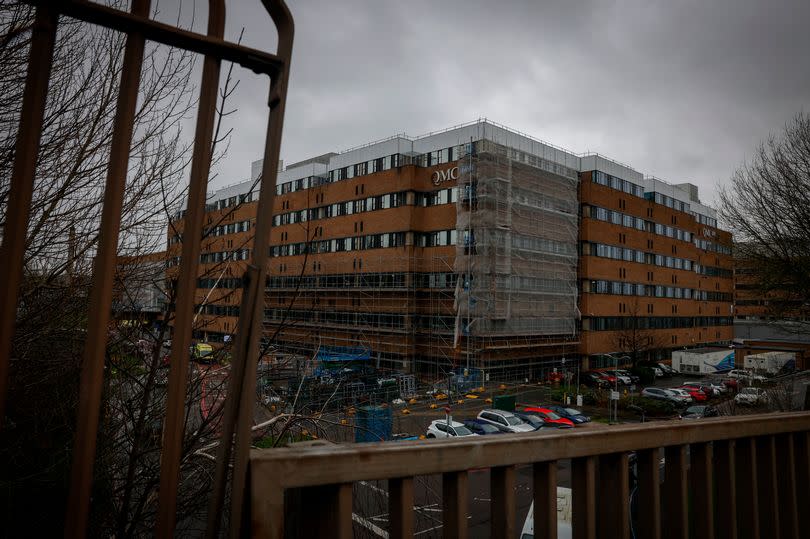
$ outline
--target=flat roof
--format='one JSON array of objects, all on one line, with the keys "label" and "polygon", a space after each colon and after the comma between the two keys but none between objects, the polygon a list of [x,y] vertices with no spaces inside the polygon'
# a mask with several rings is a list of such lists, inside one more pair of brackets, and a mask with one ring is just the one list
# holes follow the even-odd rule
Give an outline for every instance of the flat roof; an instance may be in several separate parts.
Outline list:
[{"label": "flat roof", "polygon": [[725,347],[707,347],[703,348],[698,348],[685,350],[681,350],[684,352],[694,354],[705,354],[717,352],[722,351],[733,351],[733,349]]}]

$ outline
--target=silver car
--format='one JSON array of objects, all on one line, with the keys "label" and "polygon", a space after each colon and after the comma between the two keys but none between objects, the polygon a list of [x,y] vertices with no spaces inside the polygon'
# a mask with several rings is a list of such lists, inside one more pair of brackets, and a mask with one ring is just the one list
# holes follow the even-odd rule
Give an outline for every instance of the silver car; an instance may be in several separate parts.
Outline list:
[{"label": "silver car", "polygon": [[513,433],[528,432],[533,432],[535,427],[527,423],[512,413],[507,411],[493,409],[481,410],[477,418],[493,425],[503,432]]},{"label": "silver car", "polygon": [[654,399],[666,401],[676,404],[684,404],[687,402],[682,397],[667,389],[651,387],[650,388],[646,388],[641,392],[641,396]]}]

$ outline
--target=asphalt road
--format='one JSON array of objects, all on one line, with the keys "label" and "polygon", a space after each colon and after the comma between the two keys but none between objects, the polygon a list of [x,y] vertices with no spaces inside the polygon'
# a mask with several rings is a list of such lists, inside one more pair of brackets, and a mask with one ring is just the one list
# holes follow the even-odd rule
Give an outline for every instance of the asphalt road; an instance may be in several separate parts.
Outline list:
[{"label": "asphalt road", "polygon": [[[370,481],[355,484],[353,492],[354,504],[354,537],[382,538],[387,537],[388,517],[388,497],[386,481]],[[414,479],[414,515],[415,537],[426,538],[435,538],[442,537],[442,492],[441,477],[437,475],[431,476],[419,476]],[[490,538],[490,470],[470,470],[468,477],[468,529],[470,538]],[[530,465],[518,467],[516,471],[516,523],[519,532],[528,513],[532,500],[532,469]],[[565,460],[558,463],[558,486],[570,487],[570,461]]]}]

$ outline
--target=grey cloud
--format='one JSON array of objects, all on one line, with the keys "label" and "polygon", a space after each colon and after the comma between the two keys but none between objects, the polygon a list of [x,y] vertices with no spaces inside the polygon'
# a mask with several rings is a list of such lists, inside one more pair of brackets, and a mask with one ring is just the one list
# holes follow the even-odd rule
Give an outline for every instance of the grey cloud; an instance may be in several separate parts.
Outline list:
[{"label": "grey cloud", "polygon": [[[810,12],[808,1],[712,0],[659,1],[639,0],[598,1],[545,0],[541,2],[427,1],[400,2],[316,1],[289,2],[296,21],[296,39],[282,154],[289,163],[322,152],[340,150],[399,132],[420,134],[484,116],[573,151],[596,151],[671,182],[692,181],[700,186],[703,200],[712,201],[717,181],[725,181],[760,140],[777,131],[793,115],[806,107],[810,96],[810,35],[805,28]],[[240,110],[230,121],[235,129],[228,161],[221,166],[222,184],[247,176],[250,160],[261,156],[266,117],[266,81],[244,73],[236,102]],[[227,30],[232,37],[245,25],[247,45],[273,50],[275,36],[256,2],[233,2]]]}]

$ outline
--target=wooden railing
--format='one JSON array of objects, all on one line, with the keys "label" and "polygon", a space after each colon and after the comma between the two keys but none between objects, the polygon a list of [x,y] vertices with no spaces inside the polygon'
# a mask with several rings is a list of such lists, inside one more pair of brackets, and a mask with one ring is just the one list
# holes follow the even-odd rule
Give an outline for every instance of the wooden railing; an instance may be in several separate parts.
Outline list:
[{"label": "wooden railing", "polygon": [[[514,484],[517,465],[533,465],[534,537],[557,538],[557,461],[571,459],[572,525],[574,538],[630,537],[631,522],[628,458],[631,451],[636,455],[638,490],[635,524],[635,538],[810,537],[810,412],[801,412],[579,429],[568,431],[409,442],[344,445],[252,451],[250,466],[250,515],[254,537],[351,537],[353,522],[352,487],[354,482],[388,479],[388,537],[408,537],[414,535],[414,477],[441,473],[443,537],[467,536],[468,470],[490,468],[491,537],[517,537]],[[285,530],[285,514],[292,512],[306,515]],[[661,472],[662,447],[665,464]]]}]

